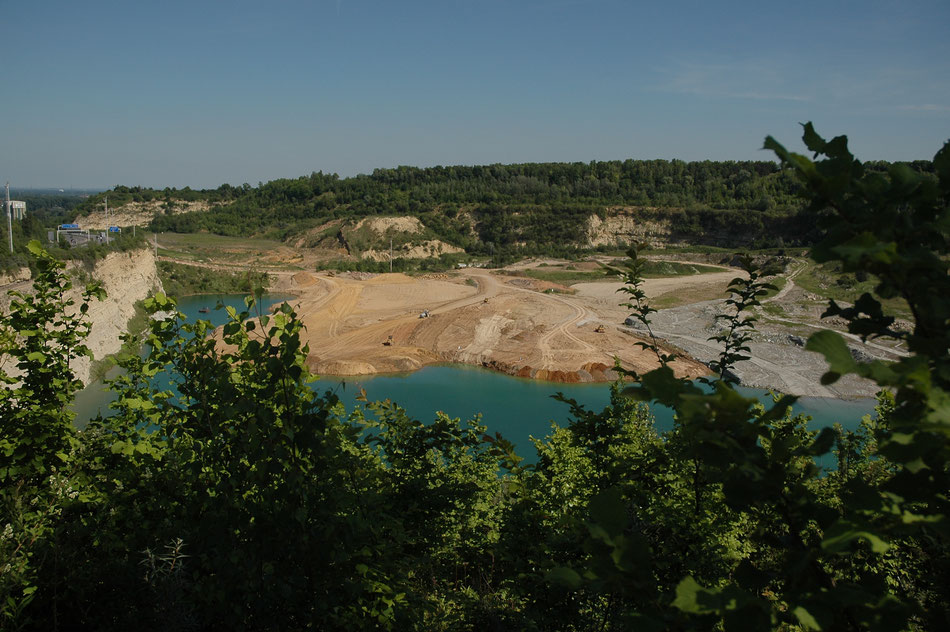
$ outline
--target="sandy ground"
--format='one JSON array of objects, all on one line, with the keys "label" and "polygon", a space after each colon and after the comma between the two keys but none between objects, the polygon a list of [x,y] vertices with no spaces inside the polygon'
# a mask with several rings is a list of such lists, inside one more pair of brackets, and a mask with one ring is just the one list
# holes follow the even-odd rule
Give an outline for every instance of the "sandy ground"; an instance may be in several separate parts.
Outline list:
[{"label": "sandy ground", "polygon": [[[485,270],[469,270],[459,273],[414,277],[398,274],[332,276],[306,272],[282,276],[277,289],[293,292],[299,297],[292,303],[305,325],[311,352],[309,361],[316,373],[353,375],[414,370],[429,363],[460,362],[490,367],[517,376],[567,382],[607,381],[615,378],[614,359],[618,357],[624,367],[644,371],[656,367],[656,357],[636,346],[639,334],[622,325],[627,310],[618,306],[617,284],[584,284],[575,295],[544,292],[545,284],[528,279],[494,275]],[[673,366],[680,375],[693,377],[707,373],[705,365],[685,357]],[[735,275],[703,275],[725,279],[706,279],[704,283],[726,283]],[[424,309],[431,315],[419,318]],[[604,332],[595,331],[602,324]]]},{"label": "sandy ground", "polygon": [[[413,277],[400,274],[332,274],[282,271],[273,273],[277,280],[274,290],[288,292],[298,297],[292,302],[306,327],[312,370],[325,375],[358,375],[412,371],[431,363],[458,362],[484,366],[517,376],[564,382],[610,381],[617,377],[612,368],[617,357],[625,368],[643,372],[658,366],[655,357],[635,344],[647,337],[642,328],[623,324],[630,311],[618,304],[627,300],[617,281],[572,284],[570,294],[544,291],[564,287],[527,278],[493,274],[487,270],[469,269],[452,273]],[[803,348],[812,332],[842,324],[820,320],[821,307],[802,309],[811,299],[793,283],[794,272],[781,293],[771,299],[787,317],[780,317],[760,309],[749,360],[739,363],[734,371],[743,384],[803,396],[855,398],[873,396],[877,389],[872,382],[849,376],[829,386],[820,384],[827,365],[822,357]],[[708,373],[707,363],[718,358],[720,346],[709,339],[723,329],[716,316],[727,313],[726,289],[730,281],[743,273],[726,267],[719,273],[646,280],[643,287],[654,305],[671,296],[679,306],[651,314],[653,333],[681,358],[673,364],[678,375],[694,377]],[[893,360],[905,354],[899,349],[844,334],[853,355],[862,362],[874,358]],[[509,267],[509,271],[540,264],[536,262]],[[429,318],[418,317],[427,309]]]}]

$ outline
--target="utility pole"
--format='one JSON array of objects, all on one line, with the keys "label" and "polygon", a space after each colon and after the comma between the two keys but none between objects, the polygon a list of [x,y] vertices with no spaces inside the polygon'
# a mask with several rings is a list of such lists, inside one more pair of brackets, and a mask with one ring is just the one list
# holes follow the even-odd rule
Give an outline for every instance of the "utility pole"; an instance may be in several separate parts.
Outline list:
[{"label": "utility pole", "polygon": [[9,182],[7,182],[5,188],[5,202],[8,225],[9,247],[10,253],[13,253],[12,223],[10,194],[9,191]]},{"label": "utility pole", "polygon": [[104,199],[105,207],[105,215],[107,228],[106,231],[106,244],[109,245],[109,217],[108,204],[108,200],[107,195]]},{"label": "utility pole", "polygon": [[390,271],[392,274],[393,270],[393,240],[391,236],[390,243]]}]

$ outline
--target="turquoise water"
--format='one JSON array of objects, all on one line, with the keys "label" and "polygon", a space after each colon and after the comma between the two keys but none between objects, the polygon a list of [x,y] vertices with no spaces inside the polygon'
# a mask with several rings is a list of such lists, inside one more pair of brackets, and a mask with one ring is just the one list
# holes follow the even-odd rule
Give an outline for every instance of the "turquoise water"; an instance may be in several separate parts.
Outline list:
[{"label": "turquoise water", "polygon": [[[231,306],[239,312],[246,309],[243,295],[223,294],[211,294],[184,297],[178,300],[178,309],[186,315],[187,322],[193,322],[199,318],[210,321],[216,327],[224,324],[229,320],[224,306]],[[74,400],[73,409],[77,415],[74,422],[77,427],[84,428],[88,421],[99,414],[108,415],[110,411],[109,405],[115,398],[114,394],[106,389],[104,382],[94,382],[78,393]],[[273,305],[290,298],[278,295],[265,295],[255,309],[255,315],[258,309],[266,312]],[[106,380],[116,376],[119,370],[115,367],[106,373]],[[208,313],[201,313],[201,309],[207,309]],[[215,309],[220,302],[222,309]]]},{"label": "turquoise water", "polygon": [[[390,399],[406,409],[410,416],[425,422],[434,419],[436,410],[451,416],[469,420],[480,413],[489,433],[499,432],[517,446],[519,454],[533,461],[534,451],[529,437],[541,438],[549,434],[552,424],[567,425],[570,419],[570,407],[550,397],[559,391],[591,410],[600,411],[610,402],[608,384],[559,384],[512,377],[500,373],[466,365],[428,366],[411,374],[346,378],[324,376],[312,386],[320,392],[330,390],[338,395],[349,411],[358,405],[356,398],[362,387],[370,401]],[[847,430],[856,427],[863,415],[873,411],[874,400],[842,400],[818,398],[801,398],[794,408],[795,413],[810,414],[812,430],[840,422]],[[179,309],[190,319],[205,318],[217,326],[227,321],[226,311],[213,309],[217,302],[244,310],[243,298],[233,295],[190,296],[179,301]],[[98,413],[109,414],[108,404],[114,397],[99,384],[92,384],[80,393],[76,398],[77,426],[81,427]],[[659,431],[669,430],[672,426],[672,411],[661,406],[653,406]],[[739,388],[744,395],[758,398],[767,404],[771,401],[767,390]],[[262,302],[264,310],[284,299],[269,295]],[[211,308],[209,313],[198,313],[203,306]]]},{"label": "turquoise water", "polygon": [[[500,432],[517,446],[522,457],[534,452],[529,437],[542,438],[550,432],[552,422],[564,427],[571,419],[569,406],[552,398],[559,391],[592,411],[601,411],[609,402],[609,388],[607,384],[558,384],[511,377],[494,371],[462,365],[429,366],[409,375],[348,378],[323,378],[313,386],[320,391],[330,390],[336,393],[350,410],[358,404],[355,399],[362,387],[370,401],[389,399],[403,407],[411,417],[424,421],[433,420],[435,411],[441,411],[452,417],[471,419],[479,412],[490,433]],[[795,413],[803,413],[813,417],[808,427],[815,429],[839,423],[847,429],[855,429],[863,415],[873,411],[875,401],[868,399],[851,401],[819,398],[801,398],[793,408]],[[673,415],[672,410],[655,404],[652,408],[658,431],[672,429]],[[772,401],[768,391],[740,387],[740,393],[768,404]]]}]

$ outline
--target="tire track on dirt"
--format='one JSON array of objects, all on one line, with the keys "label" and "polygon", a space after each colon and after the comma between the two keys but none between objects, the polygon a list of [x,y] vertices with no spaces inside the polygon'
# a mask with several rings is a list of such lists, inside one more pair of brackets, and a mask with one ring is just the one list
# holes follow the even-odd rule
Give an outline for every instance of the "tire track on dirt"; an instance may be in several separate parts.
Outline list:
[{"label": "tire track on dirt", "polygon": [[537,344],[542,357],[542,368],[550,368],[554,363],[553,358],[555,353],[551,340],[559,334],[576,344],[582,350],[588,352],[596,352],[595,346],[579,338],[570,331],[570,327],[587,318],[596,317],[595,313],[583,306],[571,301],[555,296],[528,289],[505,285],[505,289],[510,291],[527,293],[540,297],[545,300],[567,306],[572,310],[573,316],[561,321],[552,327],[552,329],[540,337]]}]

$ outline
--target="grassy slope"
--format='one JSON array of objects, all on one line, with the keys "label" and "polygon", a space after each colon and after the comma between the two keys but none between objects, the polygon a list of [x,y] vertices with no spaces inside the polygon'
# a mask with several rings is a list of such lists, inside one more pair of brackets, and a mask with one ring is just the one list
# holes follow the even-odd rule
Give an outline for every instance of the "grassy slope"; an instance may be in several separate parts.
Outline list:
[{"label": "grassy slope", "polygon": [[[533,268],[519,271],[517,274],[535,279],[567,285],[576,283],[615,280],[602,269],[588,270],[574,270],[566,268]],[[644,270],[644,278],[662,278],[676,276],[685,276],[717,272],[721,272],[722,268],[697,264],[662,261],[648,261]]]},{"label": "grassy slope", "polygon": [[[869,277],[859,280],[854,274],[842,272],[839,263],[828,263],[817,265],[809,265],[807,269],[794,278],[794,282],[802,288],[811,293],[827,299],[832,299],[838,302],[853,303],[865,292],[871,292],[877,282],[875,278]],[[906,319],[911,319],[911,314],[906,302],[901,297],[882,301],[884,312]]]}]

